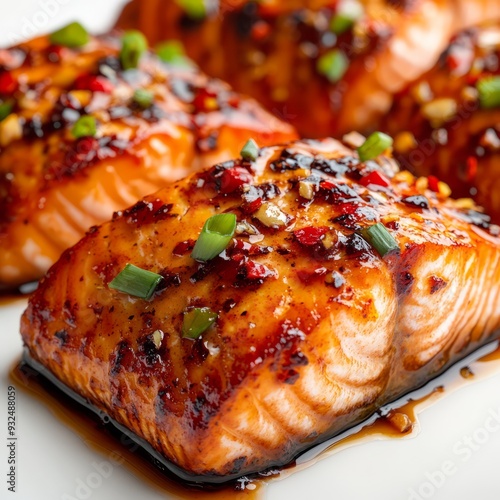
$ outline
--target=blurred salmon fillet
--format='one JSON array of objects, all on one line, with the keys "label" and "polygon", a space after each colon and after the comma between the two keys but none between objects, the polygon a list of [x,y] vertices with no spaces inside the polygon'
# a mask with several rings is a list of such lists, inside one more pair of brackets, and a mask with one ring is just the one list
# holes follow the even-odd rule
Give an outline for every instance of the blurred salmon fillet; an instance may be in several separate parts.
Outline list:
[{"label": "blurred salmon fillet", "polygon": [[482,22],[500,19],[500,3],[496,0],[392,0],[284,1],[272,0],[257,2],[234,0],[223,0],[212,2],[195,2],[148,0],[133,0],[125,9],[118,23],[118,27],[140,27],[154,44],[168,38],[182,40],[188,54],[209,74],[222,78],[238,90],[253,96],[268,109],[292,122],[304,137],[338,136],[352,130],[362,131],[377,128],[376,123],[390,108],[394,94],[432,68],[453,35],[464,29]]},{"label": "blurred salmon fillet", "polygon": [[[77,242],[89,227],[110,218],[114,211],[127,207],[143,196],[192,171],[236,155],[250,136],[263,145],[286,141],[296,137],[294,129],[261,109],[257,103],[233,92],[228,85],[208,77],[193,67],[165,64],[149,52],[143,56],[138,67],[123,71],[120,60],[121,41],[117,35],[90,39],[83,47],[75,49],[52,44],[47,36],[0,51],[0,110],[3,119],[0,126],[0,287],[13,286],[40,278],[65,248]],[[82,115],[97,124],[95,133],[85,136],[75,135],[73,128]],[[134,93],[138,91],[153,99],[143,103]]]},{"label": "blurred salmon fillet", "polygon": [[431,182],[441,179],[448,183],[456,196],[473,198],[486,209],[496,223],[500,222],[500,119],[500,25],[496,23],[462,32],[452,42],[433,69],[428,72],[397,95],[391,110],[384,120],[383,128],[395,137],[396,156],[403,166],[422,176],[434,176]]},{"label": "blurred salmon fillet", "polygon": [[[93,230],[60,258],[31,297],[21,325],[22,337],[31,356],[82,397],[141,437],[173,464],[173,469],[191,481],[219,482],[290,462],[299,452],[363,419],[385,403],[422,384],[487,341],[498,337],[500,322],[500,230],[473,206],[466,209],[443,193],[422,187],[409,172],[399,172],[393,159],[383,155],[360,161],[356,153],[336,140],[328,139],[267,148],[183,179],[146,198]],[[192,259],[191,252],[207,220],[218,213],[237,220],[235,232],[211,258]],[[158,275],[160,282],[151,298],[138,298],[109,285],[129,263]],[[190,338],[192,314],[197,311],[212,318]]]}]

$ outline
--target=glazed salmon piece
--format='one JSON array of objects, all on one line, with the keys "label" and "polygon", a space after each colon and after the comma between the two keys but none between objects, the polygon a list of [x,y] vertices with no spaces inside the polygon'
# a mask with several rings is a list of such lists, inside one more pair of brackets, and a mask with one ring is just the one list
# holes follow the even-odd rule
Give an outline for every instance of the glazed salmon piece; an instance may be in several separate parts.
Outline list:
[{"label": "glazed salmon piece", "polygon": [[[78,241],[89,227],[109,219],[114,211],[127,207],[145,195],[190,172],[235,156],[251,136],[262,145],[287,141],[296,137],[293,128],[264,111],[253,101],[235,94],[225,83],[207,77],[192,66],[166,64],[151,54],[144,54],[137,69],[122,70],[120,59],[121,41],[117,35],[90,39],[84,47],[76,49],[51,44],[48,36],[0,52],[0,96],[3,115],[5,106],[9,107],[0,125],[0,287],[11,287],[40,278],[65,249]],[[73,130],[76,122],[82,116],[96,121],[96,134],[75,137]],[[151,102],[140,103],[134,95],[138,91],[151,93]]]},{"label": "glazed salmon piece", "polygon": [[[428,380],[482,344],[497,337],[500,320],[500,232],[477,207],[466,209],[444,194],[423,188],[409,172],[399,172],[393,159],[384,155],[361,162],[355,152],[331,138],[244,152],[247,158],[223,163],[170,185],[114,216],[113,220],[91,230],[77,245],[67,251],[42,280],[22,318],[21,333],[30,356],[78,394],[141,437],[173,464],[174,471],[190,481],[219,482],[290,462],[299,452],[357,423],[384,404]],[[236,231],[211,258],[192,253],[207,220],[217,214],[235,214]],[[129,263],[162,277],[151,299],[136,298],[112,282]],[[198,309],[215,316],[189,339],[191,314]],[[382,245],[371,237],[375,230],[383,239]]]},{"label": "glazed salmon piece", "polygon": [[269,110],[293,123],[304,137],[340,136],[353,130],[373,130],[392,104],[393,96],[433,67],[452,36],[460,31],[485,21],[500,20],[500,3],[495,0],[429,0],[399,1],[389,0],[287,1],[273,0],[260,2],[224,0],[210,2],[206,8],[194,8],[192,3],[162,2],[155,0],[133,0],[125,9],[118,23],[119,27],[140,27],[154,44],[167,39],[180,39],[185,46],[187,52],[208,74],[222,78],[238,90],[254,97]]},{"label": "glazed salmon piece", "polygon": [[435,67],[397,95],[394,103],[383,124],[383,128],[395,137],[396,156],[402,165],[420,175],[427,176],[431,175],[448,183],[456,196],[473,198],[486,209],[496,223],[500,220],[500,199],[497,192],[500,187],[500,128],[500,26],[496,23],[463,32],[453,39]]}]

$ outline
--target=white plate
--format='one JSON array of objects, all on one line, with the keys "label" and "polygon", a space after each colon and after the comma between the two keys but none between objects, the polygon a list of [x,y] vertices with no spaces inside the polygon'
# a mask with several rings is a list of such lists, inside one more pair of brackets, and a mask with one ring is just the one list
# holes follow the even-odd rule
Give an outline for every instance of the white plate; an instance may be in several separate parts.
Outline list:
[{"label": "white plate", "polygon": [[[462,381],[458,366],[450,370],[445,377],[433,382],[428,389],[444,383],[447,389],[441,398],[419,414],[419,431],[404,439],[385,439],[363,443],[324,457],[316,463],[283,479],[273,481],[263,492],[264,497],[276,500],[296,500],[305,498],[346,500],[350,499],[391,500],[447,499],[466,500],[477,498],[484,500],[498,500],[500,493],[498,470],[500,454],[500,362],[496,361],[486,369],[485,364],[471,365],[476,372],[485,371],[490,375]],[[8,495],[6,477],[7,470],[7,387],[12,384],[8,374],[20,357],[22,346],[18,331],[19,318],[26,302],[19,301],[13,304],[0,306],[0,358],[1,376],[0,383],[1,433],[3,440],[0,457],[2,475],[0,498],[15,498],[19,500],[96,500],[135,499],[148,500],[177,498],[137,476],[129,467],[110,462],[109,451],[100,453],[87,445],[82,435],[75,431],[52,412],[50,407],[17,388],[16,408],[17,426],[17,495]],[[14,2],[1,0],[0,44],[6,46],[11,41],[47,31],[74,19],[80,19],[96,33],[108,27],[123,0],[18,0]],[[446,476],[443,467],[450,473]]]},{"label": "white plate", "polygon": [[[444,384],[445,391],[419,412],[417,430],[406,438],[370,440],[323,456],[315,463],[282,479],[272,481],[263,491],[262,496],[275,500],[296,500],[305,498],[345,500],[349,499],[392,500],[410,499],[465,500],[476,498],[483,500],[499,500],[498,466],[500,455],[500,360],[478,363],[469,361],[492,349],[491,345],[449,370],[445,375],[432,382],[420,394],[431,392],[433,388]],[[111,460],[110,453],[122,450],[118,443],[108,442],[101,451],[97,451],[98,443],[89,446],[86,440],[90,434],[80,432],[63,420],[51,406],[31,396],[8,376],[20,357],[22,346],[19,334],[19,319],[25,304],[24,299],[11,304],[0,306],[1,337],[0,362],[1,369],[0,390],[2,414],[2,467],[7,472],[7,389],[10,384],[16,386],[17,446],[17,494],[14,498],[25,500],[83,500],[135,499],[148,500],[180,498],[138,475],[130,465],[120,465]],[[467,364],[476,375],[468,380],[461,377],[458,370]],[[8,484],[2,480],[0,498],[11,498],[6,495]],[[192,493],[186,492],[185,498],[198,498]],[[98,441],[100,434],[93,433],[93,439]]]}]

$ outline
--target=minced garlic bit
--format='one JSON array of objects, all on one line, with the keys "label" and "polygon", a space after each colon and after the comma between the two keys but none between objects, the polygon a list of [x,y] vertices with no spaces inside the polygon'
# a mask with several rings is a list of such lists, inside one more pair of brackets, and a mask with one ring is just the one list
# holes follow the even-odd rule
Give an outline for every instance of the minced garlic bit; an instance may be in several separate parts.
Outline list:
[{"label": "minced garlic bit", "polygon": [[413,185],[415,181],[415,177],[408,171],[405,171],[407,170],[396,173],[393,179],[396,182],[404,182],[411,186],[412,185]]},{"label": "minced garlic bit", "polygon": [[454,117],[457,112],[457,102],[451,98],[439,98],[424,104],[421,109],[423,115],[431,124],[435,128],[439,127]]},{"label": "minced garlic bit", "polygon": [[454,206],[457,208],[462,209],[470,209],[474,208],[475,204],[473,199],[469,198],[460,198],[455,200]]},{"label": "minced garlic bit", "polygon": [[17,114],[13,113],[6,117],[0,124],[0,145],[4,147],[16,140],[22,138],[23,132],[19,117]]},{"label": "minced garlic bit", "polygon": [[452,191],[448,184],[442,181],[438,181],[438,193],[441,197],[446,198],[450,196],[452,192]]},{"label": "minced garlic bit", "polygon": [[413,425],[409,417],[405,413],[395,411],[391,411],[386,417],[386,419],[394,429],[403,434],[408,432],[412,429]]},{"label": "minced garlic bit", "polygon": [[164,337],[164,332],[161,330],[157,330],[152,334],[153,340],[153,341],[157,350],[159,350],[161,346],[162,341]]},{"label": "minced garlic bit", "polygon": [[404,154],[409,152],[417,146],[417,142],[412,132],[404,131],[397,134],[394,139],[394,148],[397,153]]},{"label": "minced garlic bit", "polygon": [[354,149],[359,147],[365,142],[366,138],[366,137],[359,133],[355,131],[349,133],[344,135],[342,138],[342,140],[345,144]]},{"label": "minced garlic bit", "polygon": [[415,85],[411,88],[411,92],[416,101],[421,104],[425,104],[433,99],[433,93],[430,87],[428,82],[423,81]]},{"label": "minced garlic bit", "polygon": [[260,233],[259,232],[256,227],[252,225],[245,220],[241,220],[243,221],[238,222],[236,228],[235,233],[239,235],[257,235]]},{"label": "minced garlic bit", "polygon": [[299,192],[300,196],[308,200],[312,200],[314,196],[315,189],[314,188],[314,184],[310,182],[304,181],[300,181],[299,184]]},{"label": "minced garlic bit", "polygon": [[415,185],[416,189],[421,193],[422,193],[427,189],[429,185],[428,178],[426,177],[419,177],[416,182]]},{"label": "minced garlic bit", "polygon": [[264,203],[254,215],[258,220],[268,227],[284,227],[287,223],[288,217],[279,207],[272,203]]}]

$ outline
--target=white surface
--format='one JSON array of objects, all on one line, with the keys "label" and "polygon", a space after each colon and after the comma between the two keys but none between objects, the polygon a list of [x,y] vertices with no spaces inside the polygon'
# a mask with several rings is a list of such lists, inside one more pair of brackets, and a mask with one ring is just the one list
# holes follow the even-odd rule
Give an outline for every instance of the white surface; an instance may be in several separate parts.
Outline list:
[{"label": "white surface", "polygon": [[[284,479],[272,482],[265,492],[265,496],[274,500],[296,500],[305,498],[347,500],[352,499],[395,500],[432,498],[438,500],[468,500],[472,498],[496,500],[500,497],[498,466],[500,455],[500,424],[486,432],[484,425],[493,423],[491,411],[500,415],[500,362],[496,374],[479,382],[466,381],[454,392],[449,391],[439,400],[420,414],[421,432],[414,437],[369,442],[344,450]],[[7,462],[6,436],[8,372],[21,355],[21,343],[18,333],[19,318],[24,305],[23,301],[7,306],[0,306],[1,339],[0,358],[1,376],[0,383],[1,433],[2,438],[0,498],[15,498],[21,500],[70,500],[87,498],[94,500],[134,499],[149,500],[170,498],[135,476],[126,468],[115,466],[108,477],[96,476],[94,464],[108,460],[105,456],[87,447],[79,435],[63,424],[41,403],[22,392],[20,387],[17,391],[18,478],[16,495],[8,493],[6,480]],[[0,0],[0,44],[7,45],[12,41],[32,34],[46,32],[73,19],[79,19],[96,32],[107,27],[122,1],[100,0]],[[448,460],[453,463],[453,474],[446,477],[438,472]],[[446,375],[447,384],[459,381],[458,368],[454,368]],[[465,445],[466,436],[474,436],[485,443]],[[443,483],[438,487],[432,486],[429,475]],[[77,488],[83,482],[90,481],[91,489]]]}]

